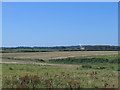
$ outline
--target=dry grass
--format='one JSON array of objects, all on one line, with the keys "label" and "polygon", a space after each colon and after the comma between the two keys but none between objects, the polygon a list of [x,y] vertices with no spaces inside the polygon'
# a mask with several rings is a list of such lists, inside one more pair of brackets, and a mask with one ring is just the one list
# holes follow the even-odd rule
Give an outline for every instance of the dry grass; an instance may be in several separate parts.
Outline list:
[{"label": "dry grass", "polygon": [[5,57],[20,58],[24,58],[39,59],[47,60],[50,59],[58,59],[62,58],[75,57],[86,56],[101,55],[114,55],[118,54],[118,51],[62,51],[64,52],[60,51],[62,52],[36,52],[32,53],[34,52],[26,53],[3,53],[2,56]]}]

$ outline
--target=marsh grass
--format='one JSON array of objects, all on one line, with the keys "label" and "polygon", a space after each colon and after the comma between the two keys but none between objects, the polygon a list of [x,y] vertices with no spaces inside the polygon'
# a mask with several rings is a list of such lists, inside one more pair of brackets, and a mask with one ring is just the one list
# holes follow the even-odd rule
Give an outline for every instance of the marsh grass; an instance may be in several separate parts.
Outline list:
[{"label": "marsh grass", "polygon": [[64,63],[65,64],[70,64],[74,66],[76,64],[80,67],[67,67],[47,66],[27,64],[3,64],[2,67],[3,74],[2,77],[3,88],[45,88],[87,88],[118,88],[118,73],[120,70],[120,69],[118,66],[118,56],[116,55],[102,55],[100,56],[90,56],[76,57],[72,57],[61,59],[53,59],[46,61],[47,60],[38,59],[20,58],[12,57],[14,56],[8,57],[3,57],[3,61],[4,59],[8,59],[10,61],[15,60],[24,61],[28,61],[44,63],[59,63],[60,65]]},{"label": "marsh grass", "polygon": [[[55,67],[56,66],[43,66],[31,65],[9,64],[3,64],[3,88],[117,88],[118,86],[118,71],[113,70],[109,69],[109,70],[105,68],[106,69],[98,69],[90,68],[92,69],[79,67],[78,69],[76,68]],[[13,69],[10,69],[11,68]],[[46,69],[43,69],[44,68]]]}]

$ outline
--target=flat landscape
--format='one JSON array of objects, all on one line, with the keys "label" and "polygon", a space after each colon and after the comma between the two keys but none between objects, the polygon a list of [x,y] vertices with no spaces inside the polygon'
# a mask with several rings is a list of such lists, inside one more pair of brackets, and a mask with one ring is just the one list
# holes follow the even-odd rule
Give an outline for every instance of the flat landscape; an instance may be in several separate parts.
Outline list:
[{"label": "flat landscape", "polygon": [[117,55],[118,53],[118,51],[61,51],[57,52],[58,51],[54,52],[26,52],[22,53],[24,52],[18,53],[3,53],[2,56],[3,57],[18,58],[25,59],[23,58],[34,59],[44,59],[42,60],[56,59],[64,58],[73,57],[88,56],[103,55]]},{"label": "flat landscape", "polygon": [[118,73],[120,69],[119,70],[118,63],[118,51],[58,51],[54,52],[30,52],[10,53],[3,53],[2,58],[2,67],[3,74],[2,78],[3,82],[3,88],[118,88]]},{"label": "flat landscape", "polygon": [[86,88],[86,89],[91,88],[91,90],[96,90],[96,88],[105,89],[118,90],[120,87],[119,83],[120,64],[120,56],[118,56],[118,53],[120,46],[118,42],[118,2],[113,2],[109,3],[105,2],[95,2],[87,1],[83,2],[76,0],[59,0],[59,2],[55,2],[58,0],[52,0],[52,3],[48,0],[45,2],[32,2],[33,0],[22,2],[14,2],[11,0],[11,2],[6,2],[2,3],[2,15],[3,29],[1,33],[0,46],[0,67],[1,65],[0,71],[2,71],[2,75],[0,75],[0,80],[2,77],[2,86],[3,90],[6,89],[12,89],[10,90],[19,89],[24,90],[24,88],[28,89],[37,90],[57,90],[61,89],[74,90],[80,90]]}]

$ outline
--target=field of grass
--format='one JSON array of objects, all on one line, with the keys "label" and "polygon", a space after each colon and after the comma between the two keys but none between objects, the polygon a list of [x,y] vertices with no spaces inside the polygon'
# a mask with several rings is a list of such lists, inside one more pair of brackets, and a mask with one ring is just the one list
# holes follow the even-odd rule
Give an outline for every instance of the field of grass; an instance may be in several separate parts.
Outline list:
[{"label": "field of grass", "polygon": [[3,79],[2,77],[3,83],[3,88],[117,88],[118,86],[118,71],[110,69],[111,70],[105,69],[93,69],[81,67],[75,68],[72,67],[72,68],[50,66],[33,65],[29,65],[11,64],[3,64]]},{"label": "field of grass", "polygon": [[31,59],[41,59],[45,60],[54,59],[58,59],[71,57],[75,57],[88,56],[103,55],[114,55],[118,54],[118,51],[63,51],[59,52],[31,52],[27,53],[29,52],[24,53],[26,52],[22,53],[3,53],[2,56],[4,57],[17,58],[21,58],[26,59],[24,58]]},{"label": "field of grass", "polygon": [[[70,52],[44,52],[24,53],[3,53],[2,61],[4,62],[19,62],[15,64],[9,64],[11,63],[5,64],[5,63],[2,65],[3,77],[2,75],[3,84],[3,88],[118,88],[118,73],[120,70],[118,66],[118,52],[116,51],[74,51]],[[33,62],[31,63],[26,63],[28,62]]]}]

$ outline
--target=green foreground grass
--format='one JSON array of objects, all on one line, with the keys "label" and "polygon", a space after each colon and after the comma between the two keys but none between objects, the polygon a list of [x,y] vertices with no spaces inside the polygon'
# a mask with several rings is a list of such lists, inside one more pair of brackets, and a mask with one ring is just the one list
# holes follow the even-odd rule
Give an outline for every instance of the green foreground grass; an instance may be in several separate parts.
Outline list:
[{"label": "green foreground grass", "polygon": [[3,88],[117,88],[118,86],[118,71],[113,69],[104,69],[84,68],[80,66],[81,67],[76,68],[70,67],[72,68],[62,67],[49,66],[33,65],[29,65],[11,64],[4,64],[2,65],[3,71],[3,75],[2,79],[3,83]]},{"label": "green foreground grass", "polygon": [[120,70],[118,66],[118,55],[98,55],[96,56],[88,56],[78,57],[59,59],[46,60],[38,59],[28,59],[8,57],[2,57],[3,61],[6,59],[9,61],[15,60],[18,61],[27,61],[45,63],[49,63],[66,64],[72,64],[73,66],[76,64],[80,66],[76,67],[69,67],[45,66],[28,64],[3,64],[2,67],[3,74],[2,77],[3,88],[118,88],[118,73]]}]

